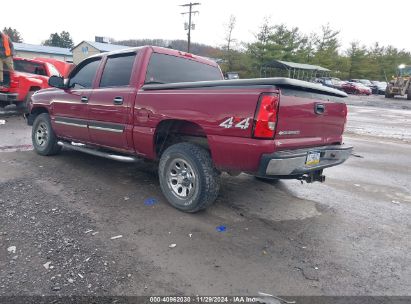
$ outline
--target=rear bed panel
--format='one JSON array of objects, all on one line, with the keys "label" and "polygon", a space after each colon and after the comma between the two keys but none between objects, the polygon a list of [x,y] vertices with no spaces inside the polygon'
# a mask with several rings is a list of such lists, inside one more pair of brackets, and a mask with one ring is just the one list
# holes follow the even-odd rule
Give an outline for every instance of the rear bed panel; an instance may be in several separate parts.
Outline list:
[{"label": "rear bed panel", "polygon": [[[340,143],[345,122],[346,106],[337,96],[343,97],[345,93],[322,87],[318,85],[295,80],[275,78],[273,79],[264,79],[229,81],[216,81],[144,85],[138,93],[134,109],[134,133],[140,127],[147,127],[155,131],[160,122],[171,119],[183,120],[195,123],[201,127],[207,137],[213,160],[219,170],[257,172],[262,155],[269,154],[282,150],[325,146],[326,145]],[[275,137],[268,139],[255,139],[252,134],[255,113],[258,101],[262,93],[280,93],[280,99],[277,125]],[[325,105],[325,114],[319,115],[314,113],[314,103],[321,103]],[[141,152],[142,146],[150,146],[149,150],[154,148],[151,142],[135,144],[136,151]],[[243,119],[249,119],[249,125],[243,129],[237,126]],[[155,151],[146,151],[146,157],[155,158]],[[234,118],[230,126],[225,127],[225,121],[230,118]]]},{"label": "rear bed panel", "polygon": [[[260,94],[265,91],[269,92],[274,90],[273,87],[269,88],[230,88],[219,87],[215,88],[199,88],[180,90],[140,91],[137,96],[134,113],[134,121],[136,126],[145,126],[156,127],[162,120],[169,119],[178,119],[193,122],[201,126],[207,135],[216,135],[236,137],[251,137],[253,119],[256,107]],[[245,119],[249,119],[249,127],[243,129],[235,126]],[[141,116],[141,110],[142,107],[149,111],[149,118]],[[233,117],[232,124],[226,121]]]},{"label": "rear bed panel", "polygon": [[[133,134],[135,150],[138,154],[142,153],[149,158],[156,158],[153,141],[135,141],[140,135],[140,128],[148,128],[152,129],[155,137],[155,131],[160,123],[169,120],[179,120],[193,123],[201,127],[203,133],[207,135],[214,160],[219,159],[218,164],[224,164],[226,159],[232,157],[234,162],[228,161],[235,168],[243,166],[244,156],[237,156],[243,152],[240,144],[238,149],[234,149],[233,145],[239,139],[251,139],[253,119],[259,97],[262,92],[275,91],[272,86],[268,88],[233,88],[229,87],[207,88],[196,88],[173,90],[151,90],[138,92],[133,113]],[[262,153],[273,152],[274,146],[272,138],[269,142],[271,148],[263,151],[252,160],[258,162]],[[235,127],[248,118],[249,124],[247,128]],[[259,140],[253,140],[254,149],[260,145]],[[223,138],[224,146],[216,137]],[[233,117],[231,125],[226,121]],[[214,135],[216,139],[214,148]],[[256,168],[256,163],[251,166]],[[197,135],[188,133],[187,135]]]}]

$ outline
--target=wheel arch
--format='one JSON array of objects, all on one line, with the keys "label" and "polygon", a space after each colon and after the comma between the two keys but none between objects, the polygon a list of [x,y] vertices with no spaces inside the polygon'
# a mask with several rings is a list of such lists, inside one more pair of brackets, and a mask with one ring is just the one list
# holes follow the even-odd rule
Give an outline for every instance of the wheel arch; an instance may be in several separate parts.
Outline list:
[{"label": "wheel arch", "polygon": [[153,151],[155,152],[156,158],[160,158],[165,149],[171,145],[178,143],[184,142],[188,142],[199,145],[209,150],[210,150],[208,141],[206,133],[203,127],[196,123],[191,121],[179,119],[165,119],[158,124],[155,130],[153,145],[154,143]]},{"label": "wheel arch", "polygon": [[49,113],[48,109],[45,107],[35,107],[33,108],[32,108],[29,114],[29,115],[26,116],[27,118],[28,125],[33,125],[33,123],[36,117],[41,114],[44,113]]}]

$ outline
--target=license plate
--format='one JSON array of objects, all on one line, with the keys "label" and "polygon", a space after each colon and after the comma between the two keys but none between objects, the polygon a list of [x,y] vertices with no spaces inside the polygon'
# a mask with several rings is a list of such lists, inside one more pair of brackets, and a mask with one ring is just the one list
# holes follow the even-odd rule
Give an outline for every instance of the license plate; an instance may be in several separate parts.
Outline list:
[{"label": "license plate", "polygon": [[308,152],[305,164],[308,165],[315,165],[319,163],[320,161],[320,152]]}]

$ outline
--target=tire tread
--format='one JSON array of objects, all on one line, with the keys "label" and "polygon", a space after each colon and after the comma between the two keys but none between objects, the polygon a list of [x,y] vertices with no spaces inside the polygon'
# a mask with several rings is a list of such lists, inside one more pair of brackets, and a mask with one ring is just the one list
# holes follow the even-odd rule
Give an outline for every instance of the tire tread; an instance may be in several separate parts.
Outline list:
[{"label": "tire tread", "polygon": [[[57,144],[58,139],[57,138],[52,128],[51,123],[50,117],[48,113],[42,113],[37,116],[34,121],[32,129],[32,138],[33,146],[35,149],[36,153],[37,153],[44,156],[49,156],[57,154],[61,152],[62,148],[62,147]],[[44,150],[40,150],[36,148],[35,134],[35,130],[37,125],[40,121],[44,121],[47,125],[49,132],[49,141],[46,148]]]},{"label": "tire tread", "polygon": [[[175,152],[180,153],[187,154],[193,159],[201,174],[203,174],[203,178],[199,178],[202,182],[199,198],[197,204],[190,209],[180,209],[186,212],[193,213],[203,210],[211,206],[218,196],[220,185],[220,176],[213,163],[209,151],[195,144],[185,142],[183,143],[179,143],[171,146],[165,150],[160,161],[159,172],[159,178],[162,178],[164,169],[168,155]],[[173,206],[178,207],[173,204]]]}]

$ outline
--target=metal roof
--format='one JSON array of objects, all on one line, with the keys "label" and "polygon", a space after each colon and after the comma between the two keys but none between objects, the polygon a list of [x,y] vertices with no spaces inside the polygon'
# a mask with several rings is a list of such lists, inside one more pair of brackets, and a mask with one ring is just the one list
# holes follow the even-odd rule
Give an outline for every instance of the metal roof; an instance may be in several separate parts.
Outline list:
[{"label": "metal roof", "polygon": [[278,60],[274,60],[265,64],[264,63],[264,67],[270,67],[288,69],[312,70],[315,71],[322,71],[327,72],[331,70],[315,65],[305,64],[290,62]]},{"label": "metal roof", "polygon": [[72,51],[68,48],[63,48],[50,46],[36,45],[24,43],[13,43],[15,51],[20,51],[31,52],[40,53],[53,54],[57,55],[72,56]]},{"label": "metal roof", "polygon": [[[101,52],[108,52],[113,51],[130,48],[130,46],[118,45],[114,44],[104,43],[89,41],[82,41],[89,44]],[[78,45],[73,48],[73,49],[77,47],[79,44]],[[80,45],[82,43],[81,41]]]}]

